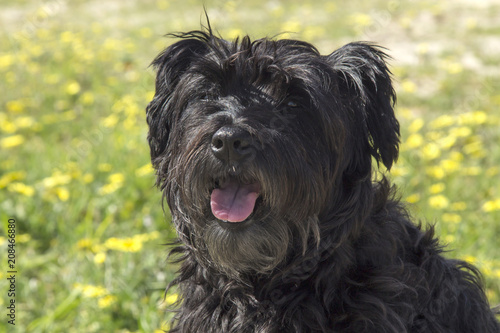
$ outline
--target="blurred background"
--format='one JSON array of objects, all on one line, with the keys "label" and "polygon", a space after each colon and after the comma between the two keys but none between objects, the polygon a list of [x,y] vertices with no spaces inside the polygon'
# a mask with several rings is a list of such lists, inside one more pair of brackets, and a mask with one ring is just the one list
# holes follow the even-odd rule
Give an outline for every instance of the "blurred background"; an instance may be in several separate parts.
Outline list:
[{"label": "blurred background", "polygon": [[[175,40],[162,36],[169,32],[197,29],[204,23],[203,4],[207,9],[213,27],[227,40],[246,33],[255,38],[274,36],[306,40],[316,45],[324,55],[355,39],[375,42],[389,49],[398,97],[397,113],[402,125],[401,157],[389,176],[399,186],[401,197],[408,202],[417,222],[435,223],[443,245],[448,243],[449,255],[477,264],[484,274],[487,295],[493,305],[500,301],[500,0],[401,1],[290,1],[236,0],[232,1],[158,0],[135,1],[23,0],[0,2],[0,218],[2,225],[0,236],[0,305],[1,311],[0,332],[159,332],[168,328],[166,308],[176,301],[175,290],[165,296],[164,291],[176,268],[166,261],[168,243],[174,236],[167,207],[162,211],[161,195],[154,185],[154,174],[150,165],[144,109],[154,93],[154,73],[148,66],[157,53]],[[7,289],[8,221],[16,219],[16,327],[7,324]]]}]

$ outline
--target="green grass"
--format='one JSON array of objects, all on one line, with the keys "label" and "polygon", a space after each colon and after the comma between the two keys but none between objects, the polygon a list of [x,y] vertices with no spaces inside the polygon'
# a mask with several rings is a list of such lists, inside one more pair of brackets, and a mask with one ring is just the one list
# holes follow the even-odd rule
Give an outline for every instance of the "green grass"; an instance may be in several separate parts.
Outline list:
[{"label": "green grass", "polygon": [[[157,53],[172,41],[161,36],[167,32],[197,29],[204,20],[202,1],[58,1],[36,1],[0,2],[1,33],[0,46],[0,218],[2,222],[0,288],[0,305],[3,309],[0,331],[17,332],[152,332],[166,327],[165,307],[176,299],[174,294],[163,299],[165,287],[176,269],[166,262],[166,243],[175,236],[161,207],[161,194],[153,187],[154,175],[150,168],[144,109],[153,94],[154,78],[148,65]],[[471,5],[437,4],[431,1],[411,2],[372,2],[352,1],[345,5],[328,1],[303,2],[229,1],[205,1],[212,24],[223,36],[231,38],[245,32],[254,37],[273,36],[285,30],[285,36],[311,41],[325,54],[351,40],[372,40],[389,48],[398,94],[398,112],[403,131],[401,157],[391,176],[399,187],[403,199],[408,199],[417,219],[435,224],[443,242],[449,244],[450,256],[463,258],[478,265],[484,273],[488,296],[493,304],[500,302],[500,223],[500,108],[498,55],[485,53],[479,40],[497,36],[499,7],[482,8]],[[6,323],[7,289],[7,221],[16,218],[16,329]]]}]

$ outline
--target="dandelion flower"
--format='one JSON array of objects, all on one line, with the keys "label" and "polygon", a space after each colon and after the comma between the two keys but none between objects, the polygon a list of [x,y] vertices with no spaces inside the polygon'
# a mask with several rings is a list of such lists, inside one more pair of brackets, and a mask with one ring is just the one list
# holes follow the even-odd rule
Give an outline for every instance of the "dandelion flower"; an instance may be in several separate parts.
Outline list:
[{"label": "dandelion flower", "polygon": [[103,264],[106,259],[106,254],[104,252],[100,252],[96,254],[95,255],[93,259],[94,263],[99,264]]},{"label": "dandelion flower", "polygon": [[73,80],[68,83],[66,87],[66,93],[69,95],[75,95],[79,93],[81,89],[80,84],[77,82]]},{"label": "dandelion flower", "polygon": [[462,217],[458,214],[452,213],[446,213],[442,215],[442,221],[446,223],[451,223],[456,224],[461,222],[462,221]]},{"label": "dandelion flower", "polygon": [[57,189],[56,187],[56,192],[58,199],[64,202],[68,200],[70,196],[69,191],[64,187],[58,187]]},{"label": "dandelion flower", "polygon": [[110,293],[109,292],[108,290],[102,286],[87,285],[83,285],[79,288],[85,298],[96,298],[104,296]]},{"label": "dandelion flower", "polygon": [[429,126],[434,129],[438,129],[451,126],[452,125],[455,123],[455,119],[453,116],[449,115],[443,115],[430,122]]},{"label": "dandelion flower", "polygon": [[71,180],[71,176],[67,174],[63,174],[59,172],[57,172],[52,175],[54,176],[44,178],[42,181],[43,186],[47,188],[53,188],[57,186],[64,185],[68,184]]},{"label": "dandelion flower", "polygon": [[443,195],[434,195],[436,196],[431,196],[429,199],[429,204],[432,208],[439,209],[443,209],[449,206],[449,200]]},{"label": "dandelion flower", "polygon": [[4,138],[0,140],[0,147],[6,149],[15,147],[20,145],[24,143],[26,141],[25,140],[24,136],[20,135],[13,135]]},{"label": "dandelion flower", "polygon": [[172,293],[174,294],[167,295],[165,298],[165,302],[169,305],[176,303],[178,301],[179,297],[177,293]]},{"label": "dandelion flower", "polygon": [[98,307],[102,309],[110,306],[116,302],[117,301],[117,297],[112,295],[108,295],[101,297],[98,301]]},{"label": "dandelion flower", "polygon": [[8,189],[10,192],[14,192],[19,193],[28,197],[32,197],[33,196],[35,191],[33,187],[19,182],[15,182],[8,185]]},{"label": "dandelion flower", "polygon": [[436,143],[429,143],[423,147],[422,152],[421,150],[424,159],[428,160],[432,160],[437,158],[441,155],[441,151],[439,147]]},{"label": "dandelion flower", "polygon": [[24,179],[26,175],[27,174],[23,171],[15,171],[4,174],[1,178],[0,176],[0,189],[3,188],[4,188],[9,184],[15,181]]},{"label": "dandelion flower", "polygon": [[408,129],[411,133],[415,133],[419,131],[424,125],[424,121],[422,118],[418,118],[414,120],[413,120],[411,124],[409,125]]},{"label": "dandelion flower", "polygon": [[135,172],[136,176],[140,177],[148,175],[153,173],[154,170],[151,164],[152,163],[147,163],[147,164],[135,170]]},{"label": "dandelion flower", "polygon": [[420,196],[421,198],[420,194],[413,194],[409,195],[406,199],[406,201],[413,204],[414,203],[418,203],[416,202],[420,201]]},{"label": "dandelion flower", "polygon": [[10,67],[14,62],[14,56],[11,54],[8,54],[0,56],[0,69],[2,69]]},{"label": "dandelion flower", "polygon": [[92,182],[94,180],[94,176],[92,174],[88,173],[84,174],[82,178],[83,182],[87,184]]},{"label": "dandelion flower", "polygon": [[409,80],[406,80],[402,82],[401,86],[403,91],[409,93],[414,93],[416,90],[416,84],[413,82]]},{"label": "dandelion flower", "polygon": [[419,133],[414,133],[409,136],[406,142],[406,147],[410,149],[413,149],[419,147],[423,144],[424,140],[422,136],[423,135],[417,134]]},{"label": "dandelion flower", "polygon": [[445,190],[445,186],[446,187],[444,183],[436,183],[429,188],[429,192],[433,194],[436,194],[441,192]]},{"label": "dandelion flower", "polygon": [[495,211],[500,210],[500,199],[495,199],[497,200],[493,200],[485,202],[482,207],[483,211],[487,212],[491,212]]}]

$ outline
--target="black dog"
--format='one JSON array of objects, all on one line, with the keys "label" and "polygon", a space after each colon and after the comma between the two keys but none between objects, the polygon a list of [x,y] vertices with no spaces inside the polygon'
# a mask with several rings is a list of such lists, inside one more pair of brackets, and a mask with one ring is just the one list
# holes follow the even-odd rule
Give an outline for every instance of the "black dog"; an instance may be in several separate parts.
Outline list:
[{"label": "black dog", "polygon": [[252,42],[248,36],[230,43],[217,37],[209,29],[174,35],[180,40],[163,51],[152,63],[157,70],[156,93],[146,110],[152,162],[157,171],[157,183],[166,197],[180,239],[172,253],[180,254],[181,269],[173,284],[178,286],[182,299],[170,332],[261,332],[500,332],[499,325],[489,307],[476,269],[463,261],[445,259],[431,228],[424,230],[412,223],[403,206],[394,198],[388,180],[372,181],[373,163],[390,168],[398,156],[399,124],[394,115],[395,94],[384,54],[378,47],[365,43],[349,44],[324,57],[311,45],[302,41],[261,39]]}]

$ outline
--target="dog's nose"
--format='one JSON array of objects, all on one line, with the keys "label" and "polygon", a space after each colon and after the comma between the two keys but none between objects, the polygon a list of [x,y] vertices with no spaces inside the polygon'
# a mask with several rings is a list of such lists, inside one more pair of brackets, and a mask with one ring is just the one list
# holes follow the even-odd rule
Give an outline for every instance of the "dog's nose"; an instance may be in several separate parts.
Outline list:
[{"label": "dog's nose", "polygon": [[249,153],[250,143],[250,136],[248,132],[236,127],[224,126],[217,131],[212,137],[211,148],[214,155],[219,159],[226,162],[233,161],[239,161]]}]

